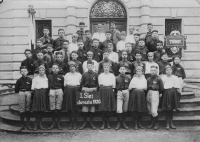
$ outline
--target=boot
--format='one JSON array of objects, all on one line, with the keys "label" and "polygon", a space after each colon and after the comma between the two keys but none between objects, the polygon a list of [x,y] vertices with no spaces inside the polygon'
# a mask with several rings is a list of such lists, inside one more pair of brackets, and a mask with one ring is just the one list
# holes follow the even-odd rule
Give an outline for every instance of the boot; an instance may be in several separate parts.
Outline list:
[{"label": "boot", "polygon": [[165,116],[166,120],[166,130],[169,130],[169,114],[166,112]]},{"label": "boot", "polygon": [[73,120],[71,116],[69,118],[69,126],[68,130],[72,130],[73,128]]},{"label": "boot", "polygon": [[121,127],[121,113],[117,113],[117,125],[115,129],[115,130],[119,130]]},{"label": "boot", "polygon": [[128,126],[126,124],[126,113],[123,113],[122,116],[122,126],[124,129],[128,129]]},{"label": "boot", "polygon": [[41,130],[45,130],[45,129],[42,125],[42,119],[40,115],[39,122],[39,129]]},{"label": "boot", "polygon": [[61,130],[63,129],[60,124],[60,110],[57,110],[56,116],[57,118],[57,127],[60,131]]},{"label": "boot", "polygon": [[26,124],[26,129],[29,130],[33,130],[33,128],[31,128],[29,124],[30,124],[30,112],[29,111],[25,113],[27,114],[25,116],[27,121]]},{"label": "boot", "polygon": [[137,122],[137,118],[135,118],[134,123],[134,129],[137,130],[138,128]]},{"label": "boot", "polygon": [[93,123],[93,119],[94,113],[90,113],[90,125],[93,130],[97,129],[96,128]]},{"label": "boot", "polygon": [[83,115],[84,119],[84,123],[83,124],[79,129],[80,130],[82,130],[86,128],[87,122],[87,113],[84,112]]},{"label": "boot", "polygon": [[153,128],[154,130],[158,130],[159,129],[158,116],[157,116],[155,117],[154,118],[155,122],[155,126]]},{"label": "boot", "polygon": [[52,115],[52,124],[48,129],[48,130],[52,130],[55,126],[55,122],[56,120],[55,119],[56,115],[55,117],[55,112],[53,110]]},{"label": "boot", "polygon": [[38,129],[38,117],[36,113],[35,116],[34,129],[32,130],[37,131]]},{"label": "boot", "polygon": [[21,124],[22,124],[20,129],[18,130],[21,131],[25,129],[25,125],[24,118],[25,113],[23,112],[24,113],[20,113],[20,118]]},{"label": "boot", "polygon": [[170,112],[169,121],[169,125],[171,129],[176,129],[176,128],[173,124],[173,111]]},{"label": "boot", "polygon": [[106,113],[102,112],[102,125],[100,129],[103,130],[105,129],[105,114]]},{"label": "boot", "polygon": [[77,116],[75,114],[74,117],[75,115],[74,119],[73,123],[74,121],[73,126],[73,130],[76,130],[77,128]]},{"label": "boot", "polygon": [[107,117],[106,120],[107,129],[111,129],[109,119],[109,117]]},{"label": "boot", "polygon": [[138,119],[137,123],[139,128],[143,129],[144,128],[141,124],[141,120],[142,116],[141,113],[138,117]]},{"label": "boot", "polygon": [[155,121],[152,115],[151,117],[151,124],[148,126],[147,127],[148,129],[152,129],[155,125]]}]

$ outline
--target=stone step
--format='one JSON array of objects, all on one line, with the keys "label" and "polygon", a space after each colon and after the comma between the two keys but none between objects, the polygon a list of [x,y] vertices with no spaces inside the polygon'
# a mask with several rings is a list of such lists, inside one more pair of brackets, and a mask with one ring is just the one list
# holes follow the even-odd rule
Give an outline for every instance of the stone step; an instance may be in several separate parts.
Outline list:
[{"label": "stone step", "polygon": [[193,92],[182,92],[181,95],[181,99],[190,99],[195,97],[195,93]]},{"label": "stone step", "polygon": [[191,99],[184,99],[180,100],[180,104],[181,108],[188,107],[193,107],[200,106],[200,98],[193,98]]},{"label": "stone step", "polygon": [[[26,129],[20,132],[19,132],[20,128],[20,126],[15,126],[1,122],[0,123],[0,131],[13,132],[27,134],[43,134],[64,133],[72,134],[73,136],[74,132],[84,131],[82,130],[76,129],[78,130],[68,130],[69,124],[70,123],[65,123],[61,122],[62,124],[63,130],[59,130],[55,128],[51,130],[42,130],[38,129],[37,131],[27,130]],[[180,122],[184,120],[174,120],[174,124],[177,128],[180,131],[188,131],[193,130],[191,131],[197,130],[195,131],[200,131],[200,127],[195,124],[191,123],[182,123]],[[94,131],[103,132],[100,129],[102,122],[98,121],[100,122],[94,122],[95,127],[96,125],[96,130],[92,130],[89,126],[83,130],[86,131]],[[149,124],[149,122],[141,122],[141,123],[144,127],[144,129],[139,129],[137,130],[143,132],[150,131],[155,132],[155,130],[150,129],[146,129]],[[169,131],[165,129],[165,121],[161,119],[163,119],[164,118],[159,118],[159,124],[160,128],[159,131]],[[115,132],[116,131],[115,128],[117,124],[117,122],[111,121],[110,123],[111,129],[109,130],[107,129],[103,130],[105,133],[106,131],[113,132],[111,131]],[[128,130],[121,129],[117,131],[123,131],[135,131],[133,127],[133,121],[131,121],[126,122],[126,123],[129,128]],[[51,124],[49,123],[47,124],[46,122],[42,125],[46,128],[48,128]],[[77,126],[79,129],[82,124],[82,123],[79,122]],[[184,122],[185,121],[188,121],[188,119],[193,119],[191,118],[185,118]],[[193,122],[197,120],[196,119],[195,117],[194,119],[189,122]],[[33,124],[31,124],[31,127],[33,127]],[[174,131],[176,131],[177,130],[173,130]],[[172,131],[172,129],[170,130],[171,131]],[[189,124],[191,125],[188,125]]]}]

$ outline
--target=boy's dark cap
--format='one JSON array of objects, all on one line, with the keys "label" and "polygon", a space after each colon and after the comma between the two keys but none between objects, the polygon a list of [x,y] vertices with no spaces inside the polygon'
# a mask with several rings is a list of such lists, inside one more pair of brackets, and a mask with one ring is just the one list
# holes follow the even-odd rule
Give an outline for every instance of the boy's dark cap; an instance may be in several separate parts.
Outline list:
[{"label": "boy's dark cap", "polygon": [[27,66],[20,66],[20,70],[23,69],[27,69]]},{"label": "boy's dark cap", "polygon": [[92,60],[88,60],[87,63],[87,64],[91,64],[94,65],[94,62]]},{"label": "boy's dark cap", "polygon": [[83,22],[79,22],[79,25],[85,25],[85,23]]},{"label": "boy's dark cap", "polygon": [[158,33],[158,30],[153,30],[152,33],[154,32]]}]

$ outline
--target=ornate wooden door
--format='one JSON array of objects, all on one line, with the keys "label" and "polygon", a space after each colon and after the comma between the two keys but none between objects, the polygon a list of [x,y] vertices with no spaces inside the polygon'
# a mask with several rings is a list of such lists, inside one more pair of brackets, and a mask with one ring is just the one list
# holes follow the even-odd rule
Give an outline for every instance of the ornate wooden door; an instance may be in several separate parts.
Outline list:
[{"label": "ornate wooden door", "polygon": [[117,0],[100,0],[95,3],[90,12],[90,29],[92,33],[96,32],[96,26],[99,22],[100,23],[103,25],[103,32],[110,30],[111,26],[111,23],[114,22],[116,26],[116,28],[120,31],[126,31],[127,23],[127,14],[125,9],[121,3]]}]

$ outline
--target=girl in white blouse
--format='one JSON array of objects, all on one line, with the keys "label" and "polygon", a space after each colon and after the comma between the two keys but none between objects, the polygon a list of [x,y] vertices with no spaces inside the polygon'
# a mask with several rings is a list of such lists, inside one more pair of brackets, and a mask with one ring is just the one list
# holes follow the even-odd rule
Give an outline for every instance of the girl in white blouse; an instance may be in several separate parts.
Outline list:
[{"label": "girl in white blouse", "polygon": [[100,88],[101,100],[100,110],[102,111],[102,121],[103,123],[101,129],[102,131],[105,127],[105,121],[109,130],[111,128],[109,122],[109,112],[112,111],[116,111],[116,105],[114,95],[114,89],[116,85],[116,81],[115,76],[111,73],[109,71],[110,65],[108,62],[106,65],[106,62],[103,66],[104,72],[99,75],[98,80]]},{"label": "girl in white blouse", "polygon": [[180,97],[178,92],[180,92],[180,87],[179,82],[177,76],[172,75],[172,69],[169,65],[165,67],[166,75],[162,76],[162,80],[164,85],[164,91],[162,99],[162,108],[165,112],[166,124],[166,129],[169,130],[169,128],[176,129],[176,128],[173,124],[173,109],[179,110],[180,106]]},{"label": "girl in white blouse", "polygon": [[39,75],[34,78],[32,82],[32,84],[31,91],[32,89],[34,93],[33,100],[32,109],[35,115],[35,118],[34,131],[37,131],[38,127],[38,122],[39,124],[39,128],[42,130],[46,129],[42,126],[42,113],[48,109],[48,91],[48,80],[45,74],[45,67],[42,65],[38,67]]},{"label": "girl in white blouse", "polygon": [[146,111],[147,109],[147,107],[145,95],[145,90],[147,90],[147,81],[144,76],[143,73],[143,68],[142,66],[138,66],[136,69],[136,74],[131,81],[129,85],[129,90],[132,90],[129,97],[129,103],[128,110],[132,112],[135,117],[134,120],[135,124],[134,129],[137,130],[139,126],[139,128],[143,128],[143,127],[140,122],[140,121],[142,117],[142,113]]},{"label": "girl in white blouse", "polygon": [[70,72],[65,75],[64,78],[64,85],[65,87],[63,99],[63,110],[65,110],[69,112],[69,117],[70,125],[68,129],[70,130],[72,129],[76,130],[77,128],[76,124],[77,122],[77,116],[78,110],[76,104],[76,91],[80,90],[80,84],[82,76],[81,75],[79,72],[76,72],[76,68],[77,66],[75,62],[71,61],[69,63],[70,68]]}]

